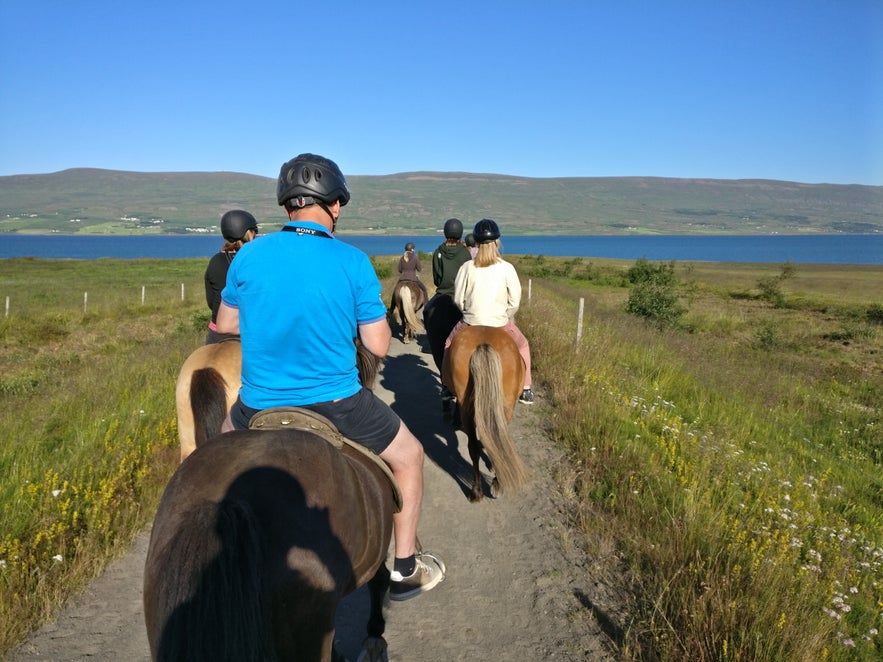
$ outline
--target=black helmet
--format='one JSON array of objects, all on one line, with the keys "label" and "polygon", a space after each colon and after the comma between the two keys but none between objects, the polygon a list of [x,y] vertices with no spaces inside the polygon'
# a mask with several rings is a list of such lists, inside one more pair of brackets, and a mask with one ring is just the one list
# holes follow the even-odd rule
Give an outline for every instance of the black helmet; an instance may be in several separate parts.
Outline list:
[{"label": "black helmet", "polygon": [[468,233],[470,234],[467,234],[464,240],[467,246],[471,248],[476,246],[476,241],[473,233]]},{"label": "black helmet", "polygon": [[405,251],[414,251],[415,247],[414,243],[410,242],[407,242],[405,246]]},{"label": "black helmet", "polygon": [[448,239],[459,239],[462,237],[463,227],[462,222],[456,218],[449,218],[444,225],[444,236]]},{"label": "black helmet", "polygon": [[279,205],[284,205],[288,202],[296,199],[292,206],[299,207],[320,202],[330,205],[339,200],[342,207],[350,201],[350,194],[344,177],[338,166],[332,161],[321,156],[306,153],[298,156],[282,165],[277,184],[277,200]]},{"label": "black helmet", "polygon": [[500,237],[500,231],[498,225],[494,220],[485,218],[479,221],[475,226],[473,233],[476,242],[480,244],[487,243],[494,241]]},{"label": "black helmet", "polygon": [[220,223],[221,232],[225,240],[232,242],[243,239],[248,230],[257,230],[257,222],[253,215],[246,211],[242,210],[232,210],[225,213],[222,217]]}]

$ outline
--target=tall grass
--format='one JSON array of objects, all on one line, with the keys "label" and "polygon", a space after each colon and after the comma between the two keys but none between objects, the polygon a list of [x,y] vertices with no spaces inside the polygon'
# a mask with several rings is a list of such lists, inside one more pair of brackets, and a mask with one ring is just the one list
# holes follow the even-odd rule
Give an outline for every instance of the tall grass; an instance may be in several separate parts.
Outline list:
[{"label": "tall grass", "polygon": [[[762,266],[702,265],[678,268],[680,300],[689,310],[676,325],[661,329],[625,312],[629,291],[626,262],[514,258],[523,278],[532,278],[532,300],[519,311],[519,323],[531,341],[536,379],[549,397],[540,406],[555,438],[567,448],[572,463],[561,491],[575,496],[569,512],[590,553],[604,563],[624,564],[627,614],[618,614],[623,656],[633,659],[694,660],[873,660],[880,656],[883,485],[881,423],[883,330],[877,320],[883,269],[862,266],[848,289],[846,268],[802,267],[782,287],[782,306],[764,303],[756,284],[779,271]],[[152,517],[160,492],[177,463],[173,388],[179,365],[204,338],[203,260],[0,260],[0,302],[10,296],[10,315],[0,320],[0,613],[0,655],[9,650],[69,595],[94,577]],[[586,300],[586,321],[578,350],[574,342],[578,297]],[[392,283],[395,258],[373,259],[386,288]]]},{"label": "tall grass", "polygon": [[[185,356],[203,341],[205,327],[195,328],[189,319],[203,307],[202,261],[87,261],[0,260],[0,298],[10,300],[9,311],[0,321],[0,476],[0,653],[8,651],[68,596],[93,578],[152,517],[160,494],[177,461],[173,382]],[[185,300],[181,300],[181,282],[185,282]]]},{"label": "tall grass", "polygon": [[[879,370],[881,330],[868,325],[863,336],[846,345],[825,338],[850,313],[830,314],[837,305],[812,291],[800,293],[817,304],[794,311],[766,306],[753,299],[733,298],[694,282],[692,309],[680,330],[658,330],[625,313],[626,289],[559,280],[533,282],[534,300],[519,313],[519,322],[531,341],[536,370],[549,392],[553,433],[572,453],[574,490],[580,501],[573,515],[598,555],[610,541],[627,566],[637,611],[621,625],[628,630],[623,649],[628,657],[673,660],[735,660],[880,659],[883,604],[883,480],[880,431],[883,378]],[[587,323],[580,349],[575,353],[576,300],[586,299]],[[758,347],[751,336],[771,324],[780,339],[775,345]],[[864,290],[861,306],[879,299],[880,278]],[[531,259],[521,263],[523,277],[531,274]]]}]

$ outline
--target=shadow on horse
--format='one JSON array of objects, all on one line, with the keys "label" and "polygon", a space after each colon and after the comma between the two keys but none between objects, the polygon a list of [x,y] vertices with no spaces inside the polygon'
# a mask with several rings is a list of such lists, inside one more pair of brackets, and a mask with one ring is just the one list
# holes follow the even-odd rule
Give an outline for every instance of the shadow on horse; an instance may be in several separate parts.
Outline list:
[{"label": "shadow on horse", "polygon": [[[335,613],[342,598],[367,582],[370,594],[368,634],[360,660],[386,660],[383,606],[390,579],[385,561],[392,533],[393,514],[400,506],[400,496],[388,470],[361,447],[343,438],[314,413],[285,409],[267,429],[239,430],[223,434],[203,419],[197,405],[214,396],[216,409],[224,406],[223,376],[211,365],[195,368],[189,358],[185,365],[192,375],[186,400],[192,405],[193,424],[206,428],[207,442],[194,435],[197,448],[187,455],[167,485],[154,520],[144,573],[144,605],[148,639],[153,660],[340,660],[333,648]],[[370,356],[369,374],[362,373],[363,383],[373,384],[378,360],[360,347],[363,362]],[[310,421],[283,428],[299,413]],[[207,355],[202,347],[193,354]]]},{"label": "shadow on horse", "polygon": [[425,329],[422,320],[418,315],[426,303],[426,295],[420,284],[414,281],[403,280],[397,282],[392,297],[391,306],[389,312],[391,317],[395,318],[395,312],[398,312],[398,321],[402,329],[402,343],[408,343],[412,339],[416,340],[418,333],[423,333]]},{"label": "shadow on horse", "polygon": [[466,326],[455,335],[449,348],[445,351],[441,373],[443,382],[456,398],[461,427],[468,437],[468,452],[473,465],[473,483],[469,500],[475,502],[484,498],[479,464],[482,447],[486,451],[494,476],[491,486],[491,496],[520,488],[528,479],[528,471],[516,451],[508,427],[517,400],[522,390],[525,367],[514,340],[501,328],[482,326]]}]

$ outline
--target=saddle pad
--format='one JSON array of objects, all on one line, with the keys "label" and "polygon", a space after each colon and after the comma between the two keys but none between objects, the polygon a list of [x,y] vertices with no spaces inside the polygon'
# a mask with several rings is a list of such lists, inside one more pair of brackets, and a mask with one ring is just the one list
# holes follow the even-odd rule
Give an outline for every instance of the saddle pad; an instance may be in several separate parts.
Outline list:
[{"label": "saddle pad", "polygon": [[388,479],[392,489],[395,508],[395,512],[400,512],[402,505],[402,495],[392,472],[389,467],[377,454],[365,447],[343,436],[332,422],[325,417],[313,411],[297,407],[277,407],[263,410],[253,416],[249,425],[250,429],[263,430],[295,429],[313,432],[335,447],[343,452],[349,451],[354,452],[368,459],[381,469]]}]

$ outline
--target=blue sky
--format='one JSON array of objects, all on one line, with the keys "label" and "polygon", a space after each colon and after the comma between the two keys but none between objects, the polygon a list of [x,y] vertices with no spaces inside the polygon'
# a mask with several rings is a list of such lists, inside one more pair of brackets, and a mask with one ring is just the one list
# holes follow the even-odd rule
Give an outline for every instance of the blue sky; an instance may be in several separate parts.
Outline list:
[{"label": "blue sky", "polygon": [[376,175],[423,170],[505,174],[534,177],[589,176],[653,176],[735,179],[746,178],[883,185],[883,0],[546,1],[348,2],[236,2],[64,0],[0,0],[0,175],[46,173],[79,166],[138,171],[233,171],[275,177],[281,163],[303,151],[317,152],[337,161],[346,175]]}]

